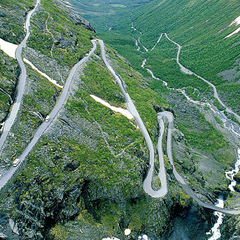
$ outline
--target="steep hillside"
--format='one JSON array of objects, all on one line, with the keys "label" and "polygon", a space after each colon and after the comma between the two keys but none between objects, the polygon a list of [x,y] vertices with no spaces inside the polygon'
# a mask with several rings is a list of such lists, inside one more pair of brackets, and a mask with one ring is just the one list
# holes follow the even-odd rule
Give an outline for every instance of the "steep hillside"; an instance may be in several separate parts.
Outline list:
[{"label": "steep hillside", "polygon": [[[167,33],[171,39],[178,43],[182,46],[180,57],[180,62],[186,67],[192,71],[205,78],[216,85],[222,98],[233,110],[239,113],[239,94],[233,94],[239,87],[239,75],[237,70],[239,55],[238,33],[229,35],[238,29],[237,22],[233,22],[239,15],[239,5],[237,1],[170,1],[162,1],[156,0],[137,8],[130,8],[131,14],[122,14],[123,18],[112,26],[111,31],[99,27],[100,34],[105,40],[122,54],[129,59],[135,68],[141,71],[141,64],[143,59],[147,58],[151,61],[147,64],[154,72],[156,76],[164,80],[168,80],[166,75],[171,75],[170,69],[175,68],[172,75],[172,80],[176,82],[180,74],[179,68],[171,61],[172,57],[177,55],[177,48],[171,43],[165,45],[165,39],[159,43],[154,52],[148,52],[142,56],[141,51],[145,51],[143,46],[150,50],[157,41],[161,33]],[[138,52],[134,42],[138,39],[141,50]],[[199,87],[193,84],[189,84],[193,87]],[[135,29],[131,28],[133,23]],[[182,78],[186,76],[180,76]]]},{"label": "steep hillside", "polygon": [[[96,240],[114,237],[121,239],[140,239],[146,233],[149,239],[186,239],[206,239],[206,232],[210,230],[215,220],[211,210],[204,209],[189,197],[176,179],[171,165],[167,159],[167,129],[163,134],[163,143],[164,159],[168,182],[168,194],[162,198],[153,198],[144,192],[142,184],[149,167],[149,149],[137,122],[127,109],[126,97],[107,67],[94,30],[88,22],[65,7],[63,1],[41,0],[40,6],[31,18],[31,33],[23,52],[24,61],[27,71],[26,84],[20,110],[7,138],[1,153],[0,181],[12,167],[14,160],[25,152],[39,127],[49,124],[34,147],[22,163],[17,173],[1,191],[0,210],[1,237],[11,239],[71,239]],[[227,129],[220,118],[215,116],[209,106],[195,106],[183,96],[179,90],[166,88],[160,81],[155,81],[142,75],[134,70],[130,62],[109,46],[105,46],[106,50],[106,60],[121,81],[123,87],[131,97],[149,133],[156,155],[154,161],[154,174],[151,187],[156,190],[162,185],[157,176],[159,168],[157,144],[160,130],[156,113],[166,110],[174,113],[173,138],[173,155],[176,168],[193,191],[205,202],[214,203],[219,193],[223,193],[225,198],[232,199],[239,193],[232,194],[227,190],[228,182],[223,171],[230,168],[236,159],[236,150],[240,140]],[[24,36],[23,24],[26,16],[22,9],[33,9],[34,2],[17,1],[11,0],[11,6],[16,6],[13,11],[8,5],[0,4],[0,10],[4,8],[5,20],[12,24],[11,30],[20,32],[21,38],[12,39],[8,29],[2,38],[9,42],[18,44]],[[0,68],[1,80],[4,89],[16,95],[19,72],[19,67],[14,59],[1,52],[0,60],[5,64],[7,68]],[[211,100],[212,96],[211,89],[199,82],[195,85],[197,77],[191,75],[186,79],[174,64],[175,70],[183,81],[185,88],[189,81]],[[51,110],[58,105],[72,72],[77,68],[62,106],[52,119]],[[175,46],[169,47],[169,41],[163,40],[166,58],[173,58],[177,53]],[[165,71],[170,87],[181,88],[183,85],[175,85],[169,74],[171,67],[166,67]],[[21,27],[11,21],[13,13],[19,16],[22,22]],[[8,100],[4,98],[1,110],[6,111],[5,116],[12,110],[9,103],[9,110],[3,110]],[[144,55],[135,50],[128,53],[141,59]],[[144,4],[151,1],[133,1],[132,6]],[[135,15],[134,21],[140,20],[141,11]],[[131,229],[131,236],[124,234],[125,229]],[[147,53],[150,66],[151,53]],[[235,207],[234,202],[229,202],[229,206]],[[162,51],[158,45],[155,51]],[[15,88],[10,85],[14,79]],[[111,3],[118,7],[117,2]],[[78,62],[82,64],[75,67]]]},{"label": "steep hillside", "polygon": [[[96,239],[113,236],[124,238],[123,232],[125,228],[130,227],[135,237],[142,233],[146,233],[153,237],[169,234],[172,216],[168,214],[169,209],[181,209],[184,213],[192,203],[176,183],[172,184],[170,197],[167,201],[148,198],[142,188],[142,182],[144,175],[147,170],[148,154],[144,140],[134,120],[129,120],[120,114],[115,113],[94,100],[89,94],[97,96],[107,101],[113,106],[125,108],[125,100],[113,77],[106,68],[101,59],[98,48],[94,55],[88,63],[79,69],[73,80],[65,107],[61,109],[56,119],[27,158],[27,162],[23,166],[22,172],[6,189],[1,198],[1,216],[2,236],[11,239],[64,239],[71,234],[73,239],[78,238],[79,233],[83,233],[80,237],[84,239]],[[27,81],[20,114],[8,137],[1,154],[1,172],[7,171],[11,166],[14,159],[20,155],[29,143],[38,127],[49,113],[57,101],[70,70],[74,64],[86,54],[93,47],[90,39],[95,34],[85,28],[89,27],[75,21],[72,16],[61,4],[47,1],[42,1],[37,13],[32,17],[31,26],[31,34],[24,52],[24,56],[30,64],[26,64],[27,72]],[[127,61],[120,56],[112,49],[108,49],[108,56],[116,70],[127,84],[129,92],[135,101],[148,129],[152,134],[151,136],[156,143],[158,127],[156,115],[152,105],[160,107],[167,106],[166,101],[149,89],[143,77],[132,69]],[[0,73],[6,74],[6,78],[11,78],[3,68]],[[13,59],[8,61],[14,66]],[[53,79],[55,84],[48,80]]]},{"label": "steep hillside", "polygon": [[[180,62],[185,66],[216,85],[219,90],[220,95],[229,106],[239,113],[239,106],[235,103],[239,101],[239,94],[233,94],[239,87],[239,78],[234,66],[238,66],[239,52],[239,36],[237,33],[227,38],[226,37],[231,33],[238,29],[237,23],[230,25],[239,15],[239,6],[238,1],[184,1],[163,1],[159,3],[159,1],[154,1],[149,4],[147,9],[144,9],[136,13],[132,19],[136,28],[143,32],[141,40],[147,48],[151,48],[154,44],[160,33],[165,32],[176,42],[182,46],[180,57]],[[227,72],[225,70],[233,69]],[[158,58],[155,55],[154,59]]]},{"label": "steep hillside", "polygon": [[10,1],[1,1],[0,16],[1,21],[0,24],[0,38],[1,38],[9,42],[19,44],[23,39],[25,35],[23,26],[25,22],[25,18],[27,14],[28,11],[34,7],[34,1],[32,0],[22,0],[18,1],[12,0],[8,0]]},{"label": "steep hillside", "polygon": [[0,39],[1,37],[0,46],[0,74],[0,101],[1,107],[0,122],[2,123],[8,115],[11,105],[15,99],[16,87],[17,87],[18,79],[20,73],[20,69],[18,65],[16,60],[10,57],[3,52],[3,46],[5,41],[15,44],[19,44],[23,39],[25,34],[23,26],[25,21],[26,14],[32,7],[35,1],[5,1],[1,2],[0,13]]}]

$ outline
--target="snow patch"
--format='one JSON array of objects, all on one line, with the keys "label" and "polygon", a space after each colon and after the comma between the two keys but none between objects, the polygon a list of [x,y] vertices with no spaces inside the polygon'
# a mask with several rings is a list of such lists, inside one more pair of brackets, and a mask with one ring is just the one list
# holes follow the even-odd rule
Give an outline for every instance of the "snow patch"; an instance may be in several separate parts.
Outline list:
[{"label": "snow patch", "polygon": [[240,27],[233,32],[225,37],[226,38],[228,38],[234,35],[234,34],[238,34],[236,33],[240,32]]},{"label": "snow patch", "polygon": [[30,61],[25,58],[24,59],[23,58],[24,62],[28,64],[28,66],[29,64],[31,68],[36,71],[41,75],[46,78],[49,82],[53,83],[54,85],[60,87],[58,88],[63,88],[63,86],[59,85],[56,80],[54,80],[51,78],[46,74],[42,72],[33,65]]},{"label": "snow patch", "polygon": [[[16,59],[15,54],[16,50],[18,46],[19,45],[13,44],[4,40],[0,38],[0,49],[9,56],[15,59]],[[46,74],[42,72],[38,69],[29,61],[25,58],[24,57],[24,62],[28,64],[33,69],[39,73],[41,75],[47,79],[52,83],[57,86],[61,88],[63,88],[64,87],[58,84],[57,84],[56,80],[54,80],[51,78]]]},{"label": "snow patch", "polygon": [[240,24],[240,16],[236,18],[230,25],[230,26],[235,25],[236,25],[236,26]]},{"label": "snow patch", "polygon": [[[234,25],[238,26],[240,23],[240,16],[236,18],[229,26],[233,26]],[[240,32],[240,27],[233,32],[225,37],[226,38],[228,38],[234,35],[234,34],[238,34],[236,33]]]},{"label": "snow patch", "polygon": [[18,45],[8,42],[0,38],[0,49],[4,52],[9,56],[15,59],[15,53],[18,46]]},{"label": "snow patch", "polygon": [[120,113],[129,119],[134,119],[133,115],[127,110],[125,109],[112,106],[110,104],[98,97],[93,95],[90,95],[94,100],[109,108],[115,112],[119,112]]}]

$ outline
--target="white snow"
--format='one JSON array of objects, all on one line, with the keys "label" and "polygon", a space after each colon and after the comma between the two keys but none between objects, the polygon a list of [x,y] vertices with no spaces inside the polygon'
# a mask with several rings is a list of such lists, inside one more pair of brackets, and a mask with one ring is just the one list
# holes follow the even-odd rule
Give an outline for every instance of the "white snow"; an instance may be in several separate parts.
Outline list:
[{"label": "white snow", "polygon": [[239,28],[235,30],[235,31],[225,37],[226,38],[228,38],[237,33],[240,32],[240,26]]},{"label": "white snow", "polygon": [[129,229],[125,229],[124,234],[127,236],[131,234],[131,230]]},{"label": "white snow", "polygon": [[[234,25],[238,26],[240,23],[240,16],[236,18],[229,26],[233,26]],[[234,35],[234,34],[238,34],[236,33],[240,32],[240,27],[233,32],[225,37],[226,38],[228,38]]]},{"label": "white snow", "polygon": [[127,110],[125,109],[112,106],[110,104],[98,97],[93,95],[90,95],[94,100],[109,108],[115,112],[119,112],[120,113],[129,119],[133,119],[134,118],[132,114]]},{"label": "white snow", "polygon": [[3,51],[9,56],[13,58],[15,58],[15,53],[18,46],[19,45],[13,44],[4,40],[0,38],[0,49]]},{"label": "white snow", "polygon": [[61,88],[63,88],[63,86],[59,85],[56,80],[54,80],[51,78],[46,74],[42,72],[36,67],[28,60],[26,58],[22,59],[24,60],[24,62],[31,66],[32,69],[36,71],[41,75],[47,79],[48,81]]},{"label": "white snow", "polygon": [[[19,45],[13,44],[4,40],[0,38],[0,49],[6,53],[9,56],[15,59],[15,53],[18,46]],[[56,81],[51,78],[46,74],[42,72],[38,69],[29,61],[25,58],[24,57],[24,62],[31,66],[31,68],[38,72],[40,74],[47,79],[52,83],[57,86],[61,88],[63,88],[63,86],[59,85]]]},{"label": "white snow", "polygon": [[240,16],[236,18],[230,25],[230,26],[235,25],[236,25],[236,26],[240,24]]}]

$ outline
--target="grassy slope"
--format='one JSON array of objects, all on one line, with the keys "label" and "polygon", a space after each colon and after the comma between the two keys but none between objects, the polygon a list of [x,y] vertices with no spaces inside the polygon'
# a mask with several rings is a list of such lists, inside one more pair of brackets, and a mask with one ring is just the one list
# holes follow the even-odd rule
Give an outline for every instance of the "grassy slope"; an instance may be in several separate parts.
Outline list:
[{"label": "grassy slope", "polygon": [[30,9],[34,7],[35,1],[31,0],[27,1],[28,0],[22,0],[18,1],[14,0],[11,0],[7,1],[1,1],[0,6],[1,6],[0,11],[0,17],[1,21],[0,28],[1,29],[0,33],[0,37],[7,41],[17,44],[19,44],[22,40],[24,38],[25,34],[23,27],[27,13]]},{"label": "grassy slope", "polygon": [[[33,17],[32,28],[32,33],[29,38],[28,46],[50,57],[53,55],[60,65],[67,65],[71,67],[88,52],[92,45],[89,40],[93,33],[89,31],[82,25],[77,25],[75,21],[71,19],[67,11],[65,10],[53,1],[42,0],[41,3],[44,9]],[[52,55],[50,54],[52,49]]]},{"label": "grassy slope", "polygon": [[[142,53],[137,51],[133,37],[136,39],[140,36],[143,43],[148,49],[151,49],[162,32],[167,32],[170,37],[183,46],[181,51],[180,58],[181,63],[218,86],[219,91],[225,102],[231,106],[235,111],[239,112],[238,86],[232,80],[231,84],[224,85],[229,82],[216,75],[220,72],[232,67],[238,57],[238,44],[233,44],[237,41],[238,35],[228,39],[222,39],[228,34],[233,31],[237,27],[232,27],[219,33],[218,32],[230,24],[239,14],[239,6],[237,1],[162,1],[157,0],[145,5],[137,10],[133,10],[132,16],[126,14],[121,21],[110,31],[105,31],[101,32],[101,36],[131,62],[135,69],[146,75],[146,72],[140,67],[143,59],[148,58],[146,66],[153,70],[156,76],[168,82],[170,87],[181,88],[185,87],[188,94],[196,100],[201,100],[205,98],[212,99],[212,89],[205,83],[196,77],[183,74],[173,58],[176,58],[178,48],[164,37],[153,52]],[[189,114],[189,118],[182,112],[175,108],[178,104],[173,103],[172,108],[179,113],[176,120],[189,143],[193,148],[213,154],[216,161],[224,162],[225,155],[229,155],[229,149],[223,136],[199,113],[196,115]],[[160,94],[168,94],[158,81],[151,81],[149,86]],[[143,33],[142,37],[140,33],[131,29],[131,21],[133,21],[135,27]],[[232,156],[228,156],[228,164],[236,159]],[[191,125],[189,121],[190,117],[196,124]],[[218,103],[214,100],[214,104],[221,109]],[[98,31],[102,31],[101,27]]]},{"label": "grassy slope", "polygon": [[[93,33],[87,30],[82,26],[76,25],[74,20],[69,17],[66,13],[66,11],[57,5],[44,0],[41,1],[43,8],[32,17],[31,33],[27,45],[31,48],[35,49],[46,55],[55,59],[59,65],[67,66],[71,67],[89,51],[92,46],[90,39]],[[19,120],[13,126],[14,137],[9,136],[7,140],[7,145],[3,154],[7,162],[13,161],[16,156],[20,154],[27,145],[35,131],[41,122],[39,118],[30,113],[31,111],[38,112],[45,118],[55,104],[61,90],[57,88],[40,75],[27,66],[28,72],[28,80],[26,87],[25,95],[23,99],[23,106],[22,113]],[[3,63],[0,69],[2,73],[1,79],[10,81],[10,79],[16,80],[17,74],[19,74],[14,60],[8,60],[9,58],[4,56],[1,59]],[[68,38],[72,41],[68,45],[64,46],[60,43],[56,45],[52,46],[55,40],[66,42]],[[12,86],[6,87],[4,82],[1,87],[10,93],[15,90]],[[19,5],[23,8],[27,7],[21,3],[11,2],[14,5]],[[6,105],[8,101],[4,94],[3,97]],[[36,60],[35,66],[39,68]],[[58,71],[58,65],[55,71]],[[64,78],[65,74],[60,77]],[[11,71],[14,73],[7,73]],[[29,56],[23,56],[27,58]],[[42,67],[46,68],[47,66]]]},{"label": "grassy slope", "polygon": [[[28,211],[24,206],[25,200],[36,206],[42,206],[45,212],[53,211],[52,200],[48,199],[52,192],[56,207],[62,201],[58,199],[60,189],[64,189],[64,196],[74,187],[84,185],[86,189],[80,197],[74,199],[70,197],[64,201],[64,209],[51,213],[54,216],[49,216],[48,220],[55,223],[62,221],[63,211],[75,208],[74,215],[65,217],[65,221],[78,215],[80,222],[80,227],[84,224],[90,224],[90,227],[103,226],[101,236],[117,234],[119,221],[123,218],[130,219],[129,224],[133,230],[138,231],[142,228],[149,228],[144,219],[140,219],[143,214],[147,216],[149,211],[164,217],[166,208],[157,211],[153,211],[158,207],[159,201],[150,201],[146,211],[140,211],[146,200],[142,187],[142,179],[148,158],[144,140],[139,130],[120,114],[115,114],[107,108],[91,99],[90,94],[97,95],[115,106],[124,107],[123,97],[109,72],[96,55],[84,70],[84,75],[75,79],[76,91],[69,99],[59,119],[38,144],[29,158],[29,164],[17,179],[24,187],[18,190],[20,194],[20,209],[25,215]],[[157,132],[157,123],[156,116],[151,103],[162,107],[165,101],[148,88],[142,77],[125,63],[121,59],[113,50],[109,49],[108,53],[113,57],[112,62],[127,84],[131,95],[136,102],[140,113],[146,121],[149,131]],[[63,228],[59,233],[59,224],[51,230],[51,234],[57,239],[64,239],[64,232],[72,227]],[[159,234],[163,232],[162,228],[169,219],[167,218],[162,221],[155,223],[155,228]],[[127,204],[124,208],[128,214],[129,210],[134,217],[123,213],[121,203]],[[180,197],[183,203],[187,205],[187,197],[182,193]],[[132,198],[136,198],[134,206],[127,201]],[[40,224],[45,224],[40,213]],[[112,219],[112,211],[117,213]],[[90,235],[98,231],[94,228]],[[32,179],[39,179],[31,184]],[[74,135],[77,128],[78,134]],[[178,192],[173,192],[174,197]],[[138,198],[144,199],[141,202]],[[71,129],[66,133],[66,129]],[[40,190],[36,192],[40,185]],[[29,225],[31,220],[27,220]]]},{"label": "grassy slope", "polygon": [[[6,55],[4,52],[0,51],[0,87],[5,91],[10,94],[13,99],[14,99],[14,94],[16,86],[17,80],[18,82],[19,69],[16,60],[13,59]],[[0,120],[2,122],[8,114],[8,112],[11,106],[10,101],[8,96],[2,92],[0,92],[0,107],[1,111]]]},{"label": "grassy slope", "polygon": [[[0,38],[13,43],[17,44],[21,42],[25,36],[25,33],[23,27],[25,20],[26,16],[26,12],[30,10],[34,5],[34,1],[28,1],[24,0],[18,1],[11,0],[9,1],[2,1],[0,4]],[[20,70],[17,64],[17,61],[7,56],[4,52],[0,50],[0,87],[5,91],[10,94],[13,100],[15,99],[15,92],[18,81]],[[8,115],[9,110],[11,106],[9,98],[5,93],[0,92],[0,122],[3,122]]]},{"label": "grassy slope", "polygon": [[[29,11],[32,6],[34,6],[34,1],[28,1],[24,0],[18,1],[11,0],[9,1],[2,1],[0,4],[0,38],[1,38],[12,43],[19,44],[24,37],[25,33],[23,27],[25,20],[26,15],[26,11]],[[17,61],[12,59],[1,51],[0,52],[0,87],[11,95],[14,100],[16,85],[18,81],[19,69],[17,65]],[[0,91],[0,98],[1,112],[0,121],[2,122],[7,116],[10,108],[10,104],[9,97]]]},{"label": "grassy slope", "polygon": [[123,17],[129,13],[129,9],[134,9],[143,4],[145,4],[152,1],[153,0],[136,0],[132,1],[126,0],[122,0],[120,3],[118,0],[108,1],[101,1],[101,2],[97,0],[89,1],[85,0],[81,1],[73,0],[68,1],[73,5],[82,16],[89,21],[90,21],[91,25],[100,33],[103,31],[108,31],[110,27],[111,28],[115,28],[122,19],[122,15]]},{"label": "grassy slope", "polygon": [[[144,55],[136,51],[135,41],[131,38],[136,36],[136,31],[131,30],[131,21],[133,21],[135,27],[143,33],[141,40],[145,46],[150,50],[156,42],[161,32],[166,32],[175,41],[183,46],[180,56],[180,62],[188,68],[215,84],[221,91],[228,82],[217,75],[219,73],[227,69],[231,69],[239,55],[238,49],[239,47],[238,40],[239,38],[237,34],[227,39],[223,38],[238,28],[233,26],[225,29],[235,18],[239,16],[239,6],[238,1],[228,1],[224,0],[220,1],[161,1],[157,0],[149,3],[140,8],[132,14],[131,18],[129,14],[110,32],[106,31],[102,33],[103,38],[112,46],[118,50],[123,56],[127,57],[136,69],[141,70],[140,66],[143,58],[147,57],[151,62],[148,63],[157,76],[162,77],[161,70],[170,77],[173,70],[174,72],[173,81],[177,82],[179,78],[187,77],[181,73],[177,64],[168,60],[172,58],[172,48],[175,48],[175,56],[176,58],[177,47],[173,45],[168,49],[164,48],[164,43],[160,43],[154,52],[148,53]],[[234,103],[232,97],[230,100],[225,96],[230,92],[222,90],[221,95],[224,99],[235,111],[239,112],[239,107]],[[200,86],[188,82],[195,88]],[[237,86],[230,86],[236,90]],[[238,95],[236,101],[239,102]]]}]

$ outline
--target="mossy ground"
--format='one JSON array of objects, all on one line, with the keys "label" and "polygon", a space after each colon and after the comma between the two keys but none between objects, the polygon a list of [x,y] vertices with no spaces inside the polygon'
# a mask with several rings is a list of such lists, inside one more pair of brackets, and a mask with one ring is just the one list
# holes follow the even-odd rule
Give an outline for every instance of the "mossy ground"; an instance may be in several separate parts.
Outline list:
[{"label": "mossy ground", "polygon": [[78,25],[69,15],[71,14],[65,11],[58,3],[53,1],[43,0],[41,2],[42,6],[41,10],[33,16],[32,20],[31,31],[32,31],[28,42],[28,46],[34,49],[39,51],[49,57],[53,57],[57,60],[60,65],[66,65],[71,67],[81,59],[91,49],[92,45],[90,41],[90,37],[95,34],[88,30],[82,25]]},{"label": "mossy ground", "polygon": [[2,1],[0,4],[1,8],[0,9],[0,17],[1,21],[0,28],[1,29],[0,34],[0,38],[1,38],[12,43],[18,44],[24,39],[25,35],[24,28],[23,28],[26,18],[28,10],[29,11],[34,7],[35,1],[31,0],[30,1],[24,0],[17,1],[15,0],[11,0],[7,1]]}]

